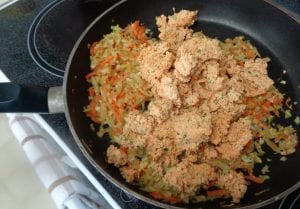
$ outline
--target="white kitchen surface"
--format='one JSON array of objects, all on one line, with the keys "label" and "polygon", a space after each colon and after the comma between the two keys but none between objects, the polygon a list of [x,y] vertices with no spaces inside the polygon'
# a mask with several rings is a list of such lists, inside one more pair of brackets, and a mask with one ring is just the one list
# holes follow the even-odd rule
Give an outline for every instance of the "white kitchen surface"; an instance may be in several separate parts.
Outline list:
[{"label": "white kitchen surface", "polygon": [[3,209],[57,209],[57,208],[50,195],[44,187],[40,181],[33,168],[26,156],[19,143],[14,137],[9,127],[7,118],[5,114],[0,114],[0,186],[0,208]]}]

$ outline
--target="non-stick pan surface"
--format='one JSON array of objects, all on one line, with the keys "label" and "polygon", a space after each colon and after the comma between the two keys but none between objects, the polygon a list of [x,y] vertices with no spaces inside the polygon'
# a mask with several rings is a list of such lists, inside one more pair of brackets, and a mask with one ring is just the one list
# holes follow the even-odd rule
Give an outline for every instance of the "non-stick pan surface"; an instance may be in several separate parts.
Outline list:
[{"label": "non-stick pan surface", "polygon": [[[269,72],[270,77],[276,80],[281,77],[288,82],[285,86],[276,81],[276,85],[278,89],[294,100],[300,99],[300,26],[297,22],[279,9],[262,0],[253,0],[249,1],[233,0],[156,0],[149,1],[139,0],[131,0],[118,3],[96,19],[84,32],[71,53],[67,67],[67,73],[64,84],[64,91],[66,98],[67,117],[70,127],[75,139],[86,156],[99,172],[119,187],[140,199],[157,206],[170,207],[171,205],[153,199],[147,194],[141,191],[135,186],[125,183],[118,170],[114,166],[106,164],[105,152],[109,144],[109,138],[98,139],[90,127],[91,122],[85,115],[82,110],[88,103],[87,90],[89,86],[85,79],[85,75],[89,72],[89,55],[88,44],[101,39],[103,35],[109,33],[111,29],[111,25],[118,24],[123,27],[135,20],[139,20],[156,33],[155,16],[162,14],[173,14],[173,7],[178,11],[182,9],[199,10],[198,22],[192,27],[196,31],[202,30],[206,35],[224,40],[225,38],[243,35],[256,46],[263,57],[270,57]],[[250,185],[244,198],[232,208],[250,208],[259,207],[277,199],[299,187],[300,174],[299,170],[300,156],[299,151],[288,157],[286,162],[279,161],[280,156],[273,154],[268,148],[267,157],[273,160],[270,164],[270,179],[262,185]],[[177,204],[171,206],[197,208],[218,208],[221,201],[217,200],[198,204]],[[293,114],[300,115],[299,106],[295,106]],[[267,188],[268,191],[258,196],[254,194]],[[292,124],[293,118],[289,121],[279,121],[284,124]],[[283,70],[287,70],[287,74],[282,74]],[[299,135],[299,127],[295,126]]]}]

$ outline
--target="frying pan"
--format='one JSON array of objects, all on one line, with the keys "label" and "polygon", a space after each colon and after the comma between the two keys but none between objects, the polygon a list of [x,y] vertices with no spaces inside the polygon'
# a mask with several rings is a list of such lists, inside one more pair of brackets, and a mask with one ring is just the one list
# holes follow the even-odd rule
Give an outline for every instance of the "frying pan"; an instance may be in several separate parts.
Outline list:
[{"label": "frying pan", "polygon": [[[140,20],[146,27],[151,29],[156,35],[158,34],[155,24],[155,16],[162,14],[168,15],[173,13],[173,7],[178,11],[182,9],[199,10],[198,20],[192,28],[196,31],[202,30],[206,35],[220,39],[242,35],[257,47],[262,57],[272,58],[269,64],[269,76],[276,81],[279,78],[287,80],[286,86],[276,82],[276,87],[287,96],[291,97],[294,102],[300,95],[299,87],[300,79],[300,27],[297,21],[268,1],[258,0],[245,1],[237,0],[166,0],[162,1],[158,0],[147,1],[137,0],[124,0],[114,5],[93,21],[83,33],[75,45],[70,55],[66,68],[63,90],[51,88],[49,92],[45,90],[30,88],[13,84],[1,84],[0,89],[0,108],[1,112],[35,111],[40,112],[61,110],[64,103],[65,112],[68,123],[75,140],[85,156],[98,171],[114,184],[126,192],[148,203],[165,208],[218,208],[223,200],[217,200],[194,204],[179,204],[171,205],[154,199],[134,185],[127,184],[116,167],[108,164],[105,159],[105,152],[110,143],[109,137],[105,136],[100,140],[90,128],[91,121],[86,117],[82,110],[88,103],[88,97],[87,90],[89,86],[85,79],[85,75],[89,72],[89,55],[88,44],[101,39],[103,35],[109,33],[112,24],[118,24],[123,27],[135,20]],[[269,163],[270,173],[270,179],[262,185],[251,184],[245,196],[240,203],[227,208],[257,208],[277,200],[300,187],[300,173],[298,169],[300,161],[300,151],[289,156],[287,162],[279,161],[280,156],[274,154],[266,147],[267,153],[265,157],[272,159]],[[299,115],[300,109],[296,104],[293,110],[293,115]],[[286,125],[292,124],[292,120],[279,120],[278,122]],[[48,108],[44,98],[49,94],[50,102]],[[257,197],[255,194],[263,190],[268,190]],[[300,132],[299,126],[295,126],[298,136]],[[29,95],[32,99],[26,99]],[[61,101],[62,96],[65,102]],[[258,170],[262,167],[258,165]],[[284,69],[287,73],[283,74]]]}]

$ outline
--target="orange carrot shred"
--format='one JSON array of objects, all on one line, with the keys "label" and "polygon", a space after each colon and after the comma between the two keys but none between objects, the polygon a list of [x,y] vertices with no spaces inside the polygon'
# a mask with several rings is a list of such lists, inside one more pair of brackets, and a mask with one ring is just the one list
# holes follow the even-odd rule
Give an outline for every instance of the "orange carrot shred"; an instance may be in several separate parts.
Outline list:
[{"label": "orange carrot shred", "polygon": [[122,123],[122,117],[120,111],[120,109],[116,103],[115,100],[110,101],[112,102],[112,110],[116,120],[118,121],[116,122]]},{"label": "orange carrot shred", "polygon": [[249,141],[245,146],[242,152],[243,153],[247,153],[248,150],[252,147],[253,141],[254,140],[249,140]]},{"label": "orange carrot shred", "polygon": [[96,105],[97,105],[96,101],[96,97],[94,97],[91,101],[89,106],[90,110],[90,111],[86,113],[88,117],[90,117],[92,121],[94,121],[96,123],[100,123],[102,122],[98,120],[97,116]]},{"label": "orange carrot shred", "polygon": [[285,106],[291,110],[292,110],[292,105],[290,104],[291,100],[291,99],[292,98],[288,97],[285,102]]},{"label": "orange carrot shred", "polygon": [[158,192],[151,192],[150,194],[153,198],[165,201],[170,203],[173,204],[180,202],[182,202],[180,198],[178,197],[172,196],[170,197],[162,194]]},{"label": "orange carrot shred", "polygon": [[88,89],[89,95],[90,97],[94,97],[95,95],[95,91],[93,87],[91,87]]},{"label": "orange carrot shred", "polygon": [[109,56],[96,66],[94,70],[90,73],[85,76],[86,79],[88,79],[95,75],[96,75],[100,72],[104,65],[109,63],[113,60],[114,56],[111,55]]},{"label": "orange carrot shred", "polygon": [[90,55],[93,56],[95,55],[95,46],[99,43],[97,42],[93,42],[93,43],[90,48]]},{"label": "orange carrot shred", "polygon": [[129,148],[124,146],[122,146],[121,145],[120,150],[126,154],[128,154],[128,152]]},{"label": "orange carrot shred", "polygon": [[264,183],[264,179],[263,179],[259,177],[253,176],[255,175],[249,174],[251,175],[245,176],[245,179],[249,180],[255,183],[260,184]]},{"label": "orange carrot shred", "polygon": [[252,50],[247,48],[245,51],[245,54],[248,59],[250,59],[254,58],[255,55],[253,51]]},{"label": "orange carrot shred", "polygon": [[222,189],[218,189],[218,190],[207,191],[207,196],[210,197],[220,197],[225,196],[229,193],[227,191]]}]

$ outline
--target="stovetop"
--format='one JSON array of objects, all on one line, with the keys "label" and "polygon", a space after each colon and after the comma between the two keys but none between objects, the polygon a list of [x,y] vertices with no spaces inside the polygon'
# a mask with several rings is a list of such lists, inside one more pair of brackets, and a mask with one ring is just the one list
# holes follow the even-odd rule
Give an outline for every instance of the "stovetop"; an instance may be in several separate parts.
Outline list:
[{"label": "stovetop", "polygon": [[[57,0],[53,1],[49,0],[19,0],[18,2],[0,11],[0,68],[11,81],[21,84],[29,84],[48,87],[53,86],[61,86],[63,81],[64,69],[69,54],[78,37],[87,25],[96,17],[118,0]],[[156,208],[131,196],[126,194],[106,180],[85,158],[74,141],[69,130],[64,114],[54,114],[52,115],[42,115],[42,116],[77,156],[81,161],[118,203],[123,208]],[[270,209],[300,208],[300,204],[299,197],[300,191],[299,189],[287,197],[263,208]],[[296,0],[277,0],[275,1],[294,13],[300,15],[300,1]]]}]

